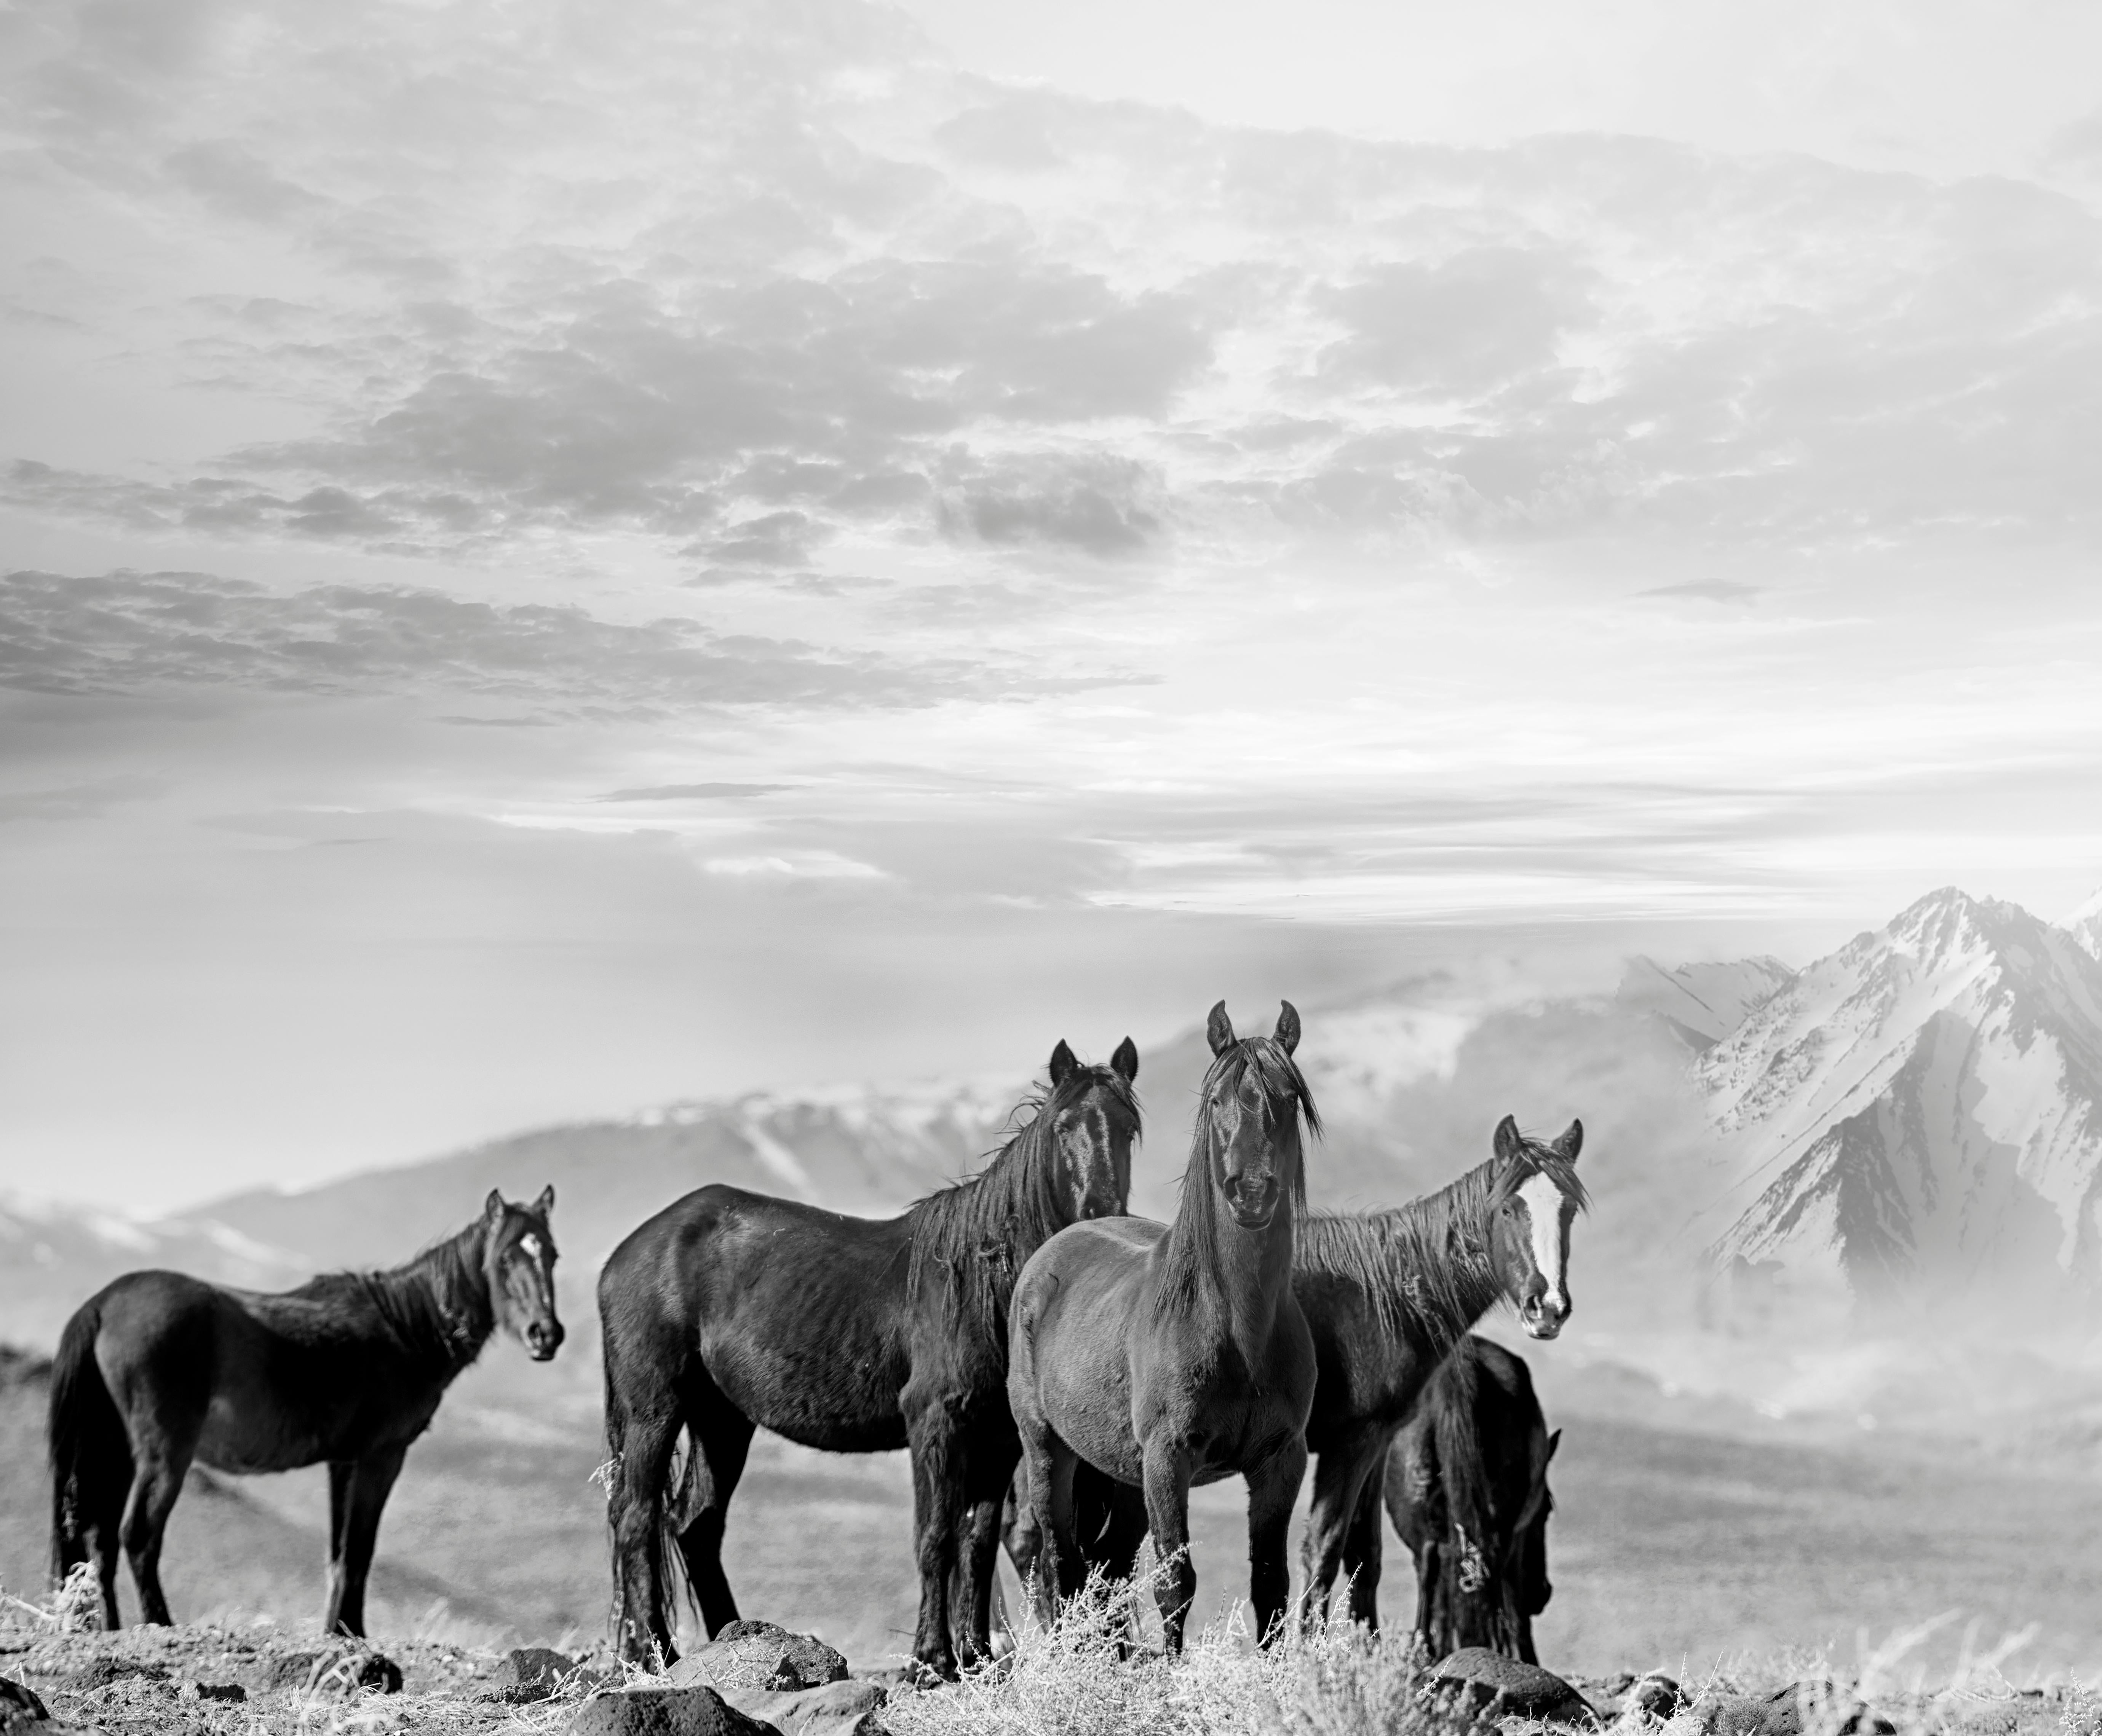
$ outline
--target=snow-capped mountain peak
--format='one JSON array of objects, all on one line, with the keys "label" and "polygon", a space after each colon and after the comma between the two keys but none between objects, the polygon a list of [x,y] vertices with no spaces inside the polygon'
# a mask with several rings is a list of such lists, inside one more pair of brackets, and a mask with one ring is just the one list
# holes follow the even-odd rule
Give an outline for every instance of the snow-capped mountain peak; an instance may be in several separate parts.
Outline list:
[{"label": "snow-capped mountain peak", "polygon": [[2102,1286],[2102,967],[2068,934],[2015,906],[1943,888],[1803,970],[1700,1059],[1696,1072],[1725,1145],[1725,1187],[1705,1221],[1717,1254],[1837,1260],[1858,1292],[1992,1274],[2027,1283],[2042,1272]]}]

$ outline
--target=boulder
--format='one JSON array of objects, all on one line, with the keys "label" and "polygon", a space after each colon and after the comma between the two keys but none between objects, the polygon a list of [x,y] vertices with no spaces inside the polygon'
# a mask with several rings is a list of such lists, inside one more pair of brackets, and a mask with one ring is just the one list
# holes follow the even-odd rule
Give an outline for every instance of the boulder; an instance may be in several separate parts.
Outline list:
[{"label": "boulder", "polygon": [[11,1736],[49,1721],[50,1714],[39,1697],[24,1685],[0,1676],[0,1736]]},{"label": "boulder", "polygon": [[1666,1722],[1688,1703],[1688,1698],[1678,1683],[1669,1676],[1652,1672],[1635,1681],[1625,1691],[1622,1704],[1624,1712],[1638,1713]]},{"label": "boulder", "polygon": [[798,1691],[729,1690],[724,1694],[726,1702],[750,1716],[774,1727],[786,1736],[879,1736],[883,1728],[876,1713],[888,1702],[888,1691],[881,1683],[863,1680],[844,1680]]},{"label": "boulder", "polygon": [[393,1661],[367,1646],[348,1642],[318,1654],[309,1667],[304,1685],[304,1692],[309,1696],[372,1691],[388,1695],[401,1692],[404,1682],[401,1670]]},{"label": "boulder", "polygon": [[561,1652],[545,1647],[512,1649],[490,1676],[490,1697],[505,1704],[533,1703],[552,1696],[564,1680],[577,1674],[579,1661]]},{"label": "boulder", "polygon": [[781,1736],[774,1726],[760,1721],[729,1705],[716,1691],[703,1685],[640,1688],[600,1693],[584,1701],[567,1727],[567,1736]]},{"label": "boulder", "polygon": [[1566,1680],[1538,1666],[1527,1664],[1480,1646],[1458,1649],[1435,1667],[1432,1680],[1463,1685],[1482,1712],[1488,1717],[1519,1716],[1541,1722],[1596,1727],[1604,1721],[1580,1693]]},{"label": "boulder", "polygon": [[[1723,1696],[1698,1709],[1703,1736],[1803,1736],[1804,1698],[1829,1697],[1834,1692],[1829,1683],[1798,1683],[1785,1685],[1762,1695]],[[1896,1725],[1856,1701],[1838,1727],[1840,1736],[1894,1736]]]},{"label": "boulder", "polygon": [[845,1680],[849,1673],[846,1660],[839,1652],[812,1636],[796,1634],[770,1623],[738,1621],[725,1624],[715,1640],[686,1654],[666,1673],[665,1681],[682,1685],[705,1685],[725,1691],[734,1690],[795,1692]]}]

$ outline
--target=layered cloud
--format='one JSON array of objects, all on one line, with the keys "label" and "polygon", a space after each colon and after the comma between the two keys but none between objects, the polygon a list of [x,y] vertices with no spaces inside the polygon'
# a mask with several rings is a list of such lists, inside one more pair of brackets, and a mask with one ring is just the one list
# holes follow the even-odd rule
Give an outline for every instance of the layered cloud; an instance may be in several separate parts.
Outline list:
[{"label": "layered cloud", "polygon": [[[328,11],[202,0],[168,8],[29,7],[20,14],[16,181],[34,204],[73,186],[110,214],[176,214],[194,237],[153,240],[190,282],[160,298],[18,289],[18,306],[114,331],[150,326],[192,378],[312,405],[308,435],[230,443],[194,467],[87,467],[21,449],[5,487],[24,506],[150,529],[302,538],[394,551],[489,551],[548,530],[639,529],[707,565],[803,573],[944,540],[1034,563],[1046,551],[1096,560],[1425,529],[1471,540],[1633,534],[1801,551],[1954,534],[2093,541],[2102,241],[2091,214],[2063,195],[2006,180],[1938,184],[1787,157],[1731,161],[1656,140],[1573,136],[1470,151],[1239,131],[1162,111],[984,86],[937,63],[899,17],[864,6],[646,7],[610,33],[565,0],[495,13],[389,8],[357,28]],[[33,226],[56,239],[73,225],[47,207]]]}]

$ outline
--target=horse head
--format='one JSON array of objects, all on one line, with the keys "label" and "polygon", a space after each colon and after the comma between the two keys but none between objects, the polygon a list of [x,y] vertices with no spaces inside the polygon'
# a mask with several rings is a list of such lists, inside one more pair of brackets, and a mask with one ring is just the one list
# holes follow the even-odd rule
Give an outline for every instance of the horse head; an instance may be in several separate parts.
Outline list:
[{"label": "horse head", "polygon": [[1300,1016],[1289,1002],[1283,1002],[1275,1033],[1269,1038],[1237,1039],[1222,1000],[1208,1016],[1207,1035],[1214,1058],[1204,1085],[1198,1122],[1211,1185],[1223,1198],[1235,1223],[1245,1230],[1266,1230],[1284,1198],[1304,1203],[1304,1170],[1300,1120],[1317,1132],[1319,1123],[1303,1078],[1291,1058],[1300,1038]]},{"label": "horse head", "polygon": [[1581,1122],[1574,1121],[1554,1142],[1544,1143],[1528,1138],[1508,1114],[1494,1130],[1494,1150],[1497,1165],[1491,1237],[1492,1257],[1505,1295],[1517,1309],[1524,1331],[1537,1340],[1556,1337],[1572,1310],[1567,1276],[1571,1230],[1575,1215],[1588,1202],[1574,1167],[1582,1142]]},{"label": "horse head", "polygon": [[1129,1036],[1118,1045],[1107,1065],[1081,1064],[1062,1038],[1049,1057],[1049,1092],[1040,1112],[1048,1129],[1053,1188],[1073,1221],[1128,1213],[1132,1146],[1141,1133],[1140,1112],[1132,1087],[1138,1070],[1138,1053]]},{"label": "horse head", "polygon": [[552,1185],[529,1207],[506,1202],[498,1189],[490,1192],[485,1207],[484,1274],[497,1325],[520,1339],[534,1360],[545,1362],[554,1357],[565,1335],[557,1313],[553,1277],[557,1253],[548,1221],[555,1200]]}]

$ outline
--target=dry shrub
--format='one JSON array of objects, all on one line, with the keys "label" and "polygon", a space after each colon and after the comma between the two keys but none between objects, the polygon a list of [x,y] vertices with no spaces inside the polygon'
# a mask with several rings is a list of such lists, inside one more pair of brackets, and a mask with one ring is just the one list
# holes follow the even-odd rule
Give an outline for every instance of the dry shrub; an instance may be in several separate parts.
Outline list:
[{"label": "dry shrub", "polygon": [[1238,1607],[1188,1643],[1181,1658],[1170,1661],[1149,1650],[1120,1657],[1119,1645],[1152,1600],[1151,1583],[1142,1579],[1124,1587],[1093,1581],[1049,1629],[1024,1624],[1010,1654],[953,1686],[895,1697],[883,1717],[894,1736],[1483,1736],[1488,1729],[1449,1697],[1429,1691],[1421,1653],[1406,1638],[1382,1638],[1341,1622],[1287,1636],[1266,1652],[1250,1645],[1245,1619]]}]

